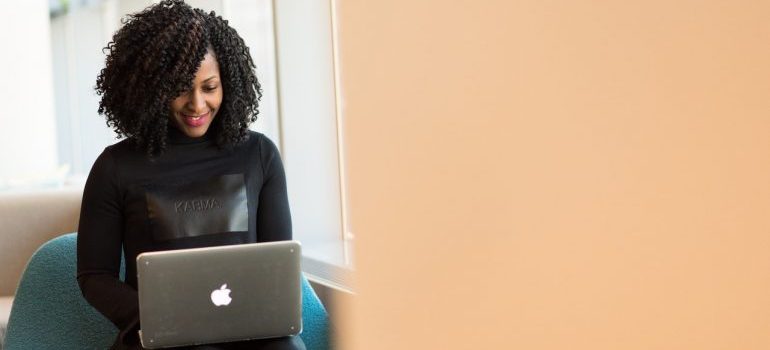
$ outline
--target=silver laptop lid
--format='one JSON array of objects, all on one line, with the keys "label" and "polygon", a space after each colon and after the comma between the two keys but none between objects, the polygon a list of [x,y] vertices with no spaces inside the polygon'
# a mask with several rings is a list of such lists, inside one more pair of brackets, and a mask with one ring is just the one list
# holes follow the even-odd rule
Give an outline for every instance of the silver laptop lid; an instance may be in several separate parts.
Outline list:
[{"label": "silver laptop lid", "polygon": [[224,342],[285,336],[299,334],[302,328],[302,315],[300,275],[301,247],[298,241],[274,242],[142,253],[137,258],[138,290],[141,330],[140,339],[144,347],[152,348]]}]

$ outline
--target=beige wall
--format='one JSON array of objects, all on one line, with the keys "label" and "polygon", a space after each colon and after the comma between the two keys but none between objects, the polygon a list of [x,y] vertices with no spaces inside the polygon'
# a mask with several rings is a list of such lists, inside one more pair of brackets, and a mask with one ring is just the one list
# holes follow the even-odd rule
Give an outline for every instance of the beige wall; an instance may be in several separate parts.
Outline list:
[{"label": "beige wall", "polygon": [[357,296],[339,332],[347,349],[770,349],[770,19],[769,1],[412,1],[338,1],[344,121],[352,227],[356,235]]}]

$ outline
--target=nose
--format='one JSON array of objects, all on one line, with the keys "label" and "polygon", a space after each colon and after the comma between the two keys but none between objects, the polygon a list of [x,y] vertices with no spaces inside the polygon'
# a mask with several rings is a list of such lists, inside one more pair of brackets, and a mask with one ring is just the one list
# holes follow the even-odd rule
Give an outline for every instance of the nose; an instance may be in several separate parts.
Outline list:
[{"label": "nose", "polygon": [[203,93],[197,89],[190,92],[190,96],[187,107],[190,111],[195,113],[197,115],[203,114],[205,110],[206,104],[205,98]]}]

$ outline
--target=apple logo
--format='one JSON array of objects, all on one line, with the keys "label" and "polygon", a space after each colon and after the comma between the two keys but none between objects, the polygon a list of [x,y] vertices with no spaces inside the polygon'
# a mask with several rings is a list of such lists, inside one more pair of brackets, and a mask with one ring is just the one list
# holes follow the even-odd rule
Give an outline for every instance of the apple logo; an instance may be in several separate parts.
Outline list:
[{"label": "apple logo", "polygon": [[211,300],[215,306],[225,306],[229,305],[232,300],[230,296],[231,290],[227,288],[227,284],[223,284],[219,289],[215,289],[211,294]]}]

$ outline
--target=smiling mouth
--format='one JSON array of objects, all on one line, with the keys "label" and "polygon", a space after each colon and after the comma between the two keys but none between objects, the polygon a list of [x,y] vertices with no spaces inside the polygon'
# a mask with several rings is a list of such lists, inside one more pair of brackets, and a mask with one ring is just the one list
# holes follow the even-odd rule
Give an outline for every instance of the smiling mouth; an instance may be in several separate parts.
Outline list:
[{"label": "smiling mouth", "polygon": [[200,115],[191,115],[183,114],[181,115],[185,118],[188,118],[194,120],[198,120],[202,118],[207,116],[210,113],[208,112],[205,113]]},{"label": "smiling mouth", "polygon": [[210,119],[211,111],[206,112],[206,113],[198,115],[189,115],[181,113],[180,114],[182,117],[182,122],[189,127],[195,128],[200,127],[206,124]]}]

